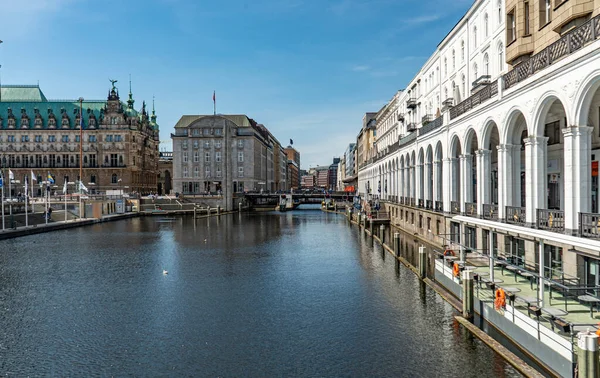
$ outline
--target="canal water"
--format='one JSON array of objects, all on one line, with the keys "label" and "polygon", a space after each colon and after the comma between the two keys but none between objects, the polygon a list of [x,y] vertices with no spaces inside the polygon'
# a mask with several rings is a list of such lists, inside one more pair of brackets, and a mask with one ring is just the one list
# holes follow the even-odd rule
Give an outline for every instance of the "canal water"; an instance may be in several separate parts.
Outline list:
[{"label": "canal water", "polygon": [[7,376],[287,376],[514,377],[521,376],[500,357],[454,321],[455,310],[387,253],[383,253],[342,216],[313,210],[301,210],[285,213],[237,214],[208,219],[144,217],[2,241],[0,247],[0,374]]}]

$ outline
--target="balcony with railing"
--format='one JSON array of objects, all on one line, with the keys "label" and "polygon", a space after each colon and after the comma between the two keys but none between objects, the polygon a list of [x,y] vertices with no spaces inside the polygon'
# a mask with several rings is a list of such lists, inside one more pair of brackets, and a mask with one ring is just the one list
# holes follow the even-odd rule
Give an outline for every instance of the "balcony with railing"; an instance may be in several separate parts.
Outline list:
[{"label": "balcony with railing", "polygon": [[405,117],[404,113],[398,113],[397,120],[400,121],[404,121]]},{"label": "balcony with railing", "polygon": [[600,239],[600,214],[588,213],[579,213],[579,236],[583,237]]},{"label": "balcony with railing", "polygon": [[465,202],[465,213],[464,215],[472,217],[477,217],[477,203],[475,202]]},{"label": "balcony with railing", "polygon": [[424,208],[424,204],[425,204],[423,199],[418,199],[418,206],[416,207],[420,208]]},{"label": "balcony with railing", "polygon": [[421,120],[421,123],[424,125],[432,121],[433,119],[433,115],[429,114],[427,114],[423,116]]},{"label": "balcony with railing", "polygon": [[567,56],[600,37],[600,14],[578,27],[567,33],[558,40],[516,67],[503,76],[504,80],[504,88],[507,89],[520,82],[539,71],[549,66],[559,59],[563,57]]},{"label": "balcony with railing", "polygon": [[498,219],[498,206],[495,204],[483,204],[483,213],[482,217],[485,219],[497,221]]},{"label": "balcony with railing", "polygon": [[417,124],[413,122],[407,124],[407,132],[413,132],[417,130]]},{"label": "balcony with railing", "polygon": [[433,201],[431,200],[426,200],[425,203],[425,208],[428,210],[433,210]]},{"label": "balcony with railing", "polygon": [[443,212],[443,202],[441,201],[435,201],[434,204],[434,211],[439,212]]},{"label": "balcony with railing", "polygon": [[526,211],[525,207],[505,206],[505,221],[508,223],[524,226],[526,222]]},{"label": "balcony with railing", "polygon": [[456,118],[461,115],[464,114],[478,106],[482,103],[489,99],[498,94],[498,81],[495,81],[488,85],[487,85],[476,93],[450,109],[450,119]]},{"label": "balcony with railing", "polygon": [[459,214],[461,213],[460,208],[459,202],[457,201],[451,201],[451,213],[454,214]]},{"label": "balcony with railing", "polygon": [[413,207],[415,207],[415,198],[412,198],[411,196],[410,200],[409,205]]},{"label": "balcony with railing", "polygon": [[441,116],[429,122],[423,124],[423,126],[419,129],[418,130],[418,136],[421,136],[426,134],[442,126],[443,124],[443,116]]},{"label": "balcony with railing", "polygon": [[540,229],[563,233],[565,229],[564,216],[564,211],[543,209],[537,209],[537,228]]},{"label": "balcony with railing", "polygon": [[417,99],[415,98],[409,98],[406,104],[407,108],[416,108],[417,104]]},{"label": "balcony with railing", "polygon": [[398,145],[400,147],[408,144],[412,142],[417,138],[417,134],[416,133],[412,133],[404,137],[399,140]]}]

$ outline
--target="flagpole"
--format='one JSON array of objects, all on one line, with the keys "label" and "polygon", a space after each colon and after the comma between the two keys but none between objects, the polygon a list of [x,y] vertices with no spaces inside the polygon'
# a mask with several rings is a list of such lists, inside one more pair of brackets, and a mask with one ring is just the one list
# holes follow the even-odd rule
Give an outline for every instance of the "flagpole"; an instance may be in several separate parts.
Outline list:
[{"label": "flagpole", "polygon": [[216,91],[213,92],[213,97],[214,111],[214,115],[216,115]]},{"label": "flagpole", "polygon": [[47,179],[46,182],[46,186],[45,191],[46,189],[45,198],[45,223],[47,226],[48,222],[48,212],[49,208],[48,203],[49,198],[48,200],[49,187]]},{"label": "flagpole", "polygon": [[28,180],[27,176],[25,176],[25,217],[26,227],[28,227],[28,204],[27,206],[28,198],[28,190],[27,186]]},{"label": "flagpole", "polygon": [[12,205],[12,181],[10,173],[11,171],[9,167],[9,196],[10,200],[9,207],[9,214],[11,217],[11,229],[12,227]]},{"label": "flagpole", "polygon": [[5,223],[4,204],[4,177],[2,173],[0,173],[0,175],[2,178],[2,186],[1,190],[2,204],[1,208],[2,216],[2,229],[4,232],[5,228]]},{"label": "flagpole", "polygon": [[32,207],[32,214],[36,213],[35,212],[34,197],[34,191],[33,180],[32,178],[31,187],[31,191]]},{"label": "flagpole", "polygon": [[[64,196],[64,202],[65,220],[65,224],[67,221],[67,190],[65,190],[63,194]],[[67,183],[65,178],[65,189],[67,189]]]},{"label": "flagpole", "polygon": [[[80,107],[80,148],[79,171],[79,207],[80,219],[83,218],[83,214],[84,214],[82,206],[82,192],[83,194],[82,187],[83,173],[82,169],[83,159],[82,153],[83,135],[82,131],[83,129],[83,124],[82,101],[84,100],[81,96],[79,99]],[[114,82],[113,85],[114,88]]]}]

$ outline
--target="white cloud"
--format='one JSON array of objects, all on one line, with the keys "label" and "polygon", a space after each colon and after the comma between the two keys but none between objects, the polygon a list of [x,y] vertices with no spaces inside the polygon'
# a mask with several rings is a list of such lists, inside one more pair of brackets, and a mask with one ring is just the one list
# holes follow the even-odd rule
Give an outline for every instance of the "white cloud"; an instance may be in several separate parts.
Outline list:
[{"label": "white cloud", "polygon": [[370,68],[370,66],[366,65],[356,65],[351,68],[351,70],[355,72],[359,72],[368,71]]},{"label": "white cloud", "polygon": [[417,25],[433,22],[438,20],[441,18],[440,15],[434,14],[432,15],[426,15],[418,16],[416,17],[403,20],[401,23],[407,24],[412,26]]}]

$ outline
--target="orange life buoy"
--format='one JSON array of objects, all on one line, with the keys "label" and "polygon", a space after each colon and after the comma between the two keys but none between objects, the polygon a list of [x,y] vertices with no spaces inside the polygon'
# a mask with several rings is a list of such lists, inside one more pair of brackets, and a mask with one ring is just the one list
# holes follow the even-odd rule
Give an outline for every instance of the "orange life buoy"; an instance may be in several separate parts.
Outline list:
[{"label": "orange life buoy", "polygon": [[452,250],[448,249],[444,251],[443,255],[446,256],[456,256],[455,252]]},{"label": "orange life buoy", "polygon": [[506,302],[506,296],[504,291],[502,288],[498,288],[495,293],[495,300],[494,302],[496,310],[498,310],[502,308],[505,308]]},{"label": "orange life buoy", "polygon": [[453,268],[453,276],[455,277],[459,277],[460,272],[460,268],[458,264],[456,263],[454,263]]}]

